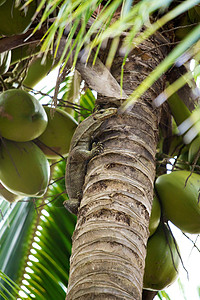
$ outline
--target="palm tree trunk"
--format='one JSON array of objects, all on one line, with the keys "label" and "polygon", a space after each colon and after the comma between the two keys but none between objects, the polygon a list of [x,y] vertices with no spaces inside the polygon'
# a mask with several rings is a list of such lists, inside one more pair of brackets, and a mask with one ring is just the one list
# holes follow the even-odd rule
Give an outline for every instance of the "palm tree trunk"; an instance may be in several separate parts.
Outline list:
[{"label": "palm tree trunk", "polygon": [[[130,111],[114,116],[105,122],[98,136],[98,140],[103,143],[104,152],[96,156],[89,162],[85,179],[83,197],[79,211],[76,228],[73,235],[73,242],[68,290],[66,300],[73,300],[82,299],[86,300],[99,299],[133,299],[138,300],[142,298],[143,275],[144,271],[147,241],[149,234],[148,227],[152,204],[155,173],[155,157],[158,138],[158,126],[161,112],[152,108],[151,101],[163,90],[164,79],[160,78],[134,105]],[[125,65],[123,88],[127,95],[131,93],[163,58],[162,48],[156,47],[160,42],[154,36],[131,53]],[[116,56],[111,71],[113,75],[119,82],[123,57]],[[97,103],[104,107],[120,104],[114,98],[99,96]]]}]

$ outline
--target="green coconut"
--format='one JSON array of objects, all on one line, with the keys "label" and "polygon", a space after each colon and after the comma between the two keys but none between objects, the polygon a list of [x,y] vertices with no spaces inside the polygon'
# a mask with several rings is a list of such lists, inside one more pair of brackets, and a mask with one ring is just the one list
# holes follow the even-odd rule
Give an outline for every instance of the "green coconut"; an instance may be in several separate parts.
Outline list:
[{"label": "green coconut", "polygon": [[28,142],[16,142],[2,139],[0,147],[0,179],[3,185],[12,193],[24,196],[34,196],[39,197],[43,195],[46,191],[49,181],[50,171],[50,167],[47,159],[43,153],[32,141]]},{"label": "green coconut", "polygon": [[39,101],[27,92],[22,90],[16,89],[12,89],[4,92],[0,94],[0,133],[2,137],[15,141],[22,142],[32,140],[36,138],[43,133],[46,128],[48,120],[45,111]]},{"label": "green coconut", "polygon": [[200,203],[199,199],[200,179],[200,175],[195,173],[190,174],[190,171],[176,171],[169,174],[165,174],[158,177],[155,183],[155,186],[162,204],[163,212],[167,219],[173,223],[184,232],[194,234],[200,233]]},{"label": "green coconut", "polygon": [[155,232],[148,240],[147,245],[147,253],[145,261],[145,269],[143,281],[143,288],[153,290],[160,290],[164,289],[173,283],[176,279],[178,275],[178,269],[180,260],[174,240],[170,233],[169,229],[165,225],[165,233],[161,224]]},{"label": "green coconut", "polygon": [[36,142],[37,144],[42,150],[48,158],[53,159],[60,158],[60,155],[66,157],[69,151],[71,139],[77,126],[77,122],[67,113],[57,108],[51,113],[51,107],[44,107],[46,113],[48,117],[48,124],[45,131],[38,138]]},{"label": "green coconut", "polygon": [[43,57],[34,57],[29,65],[26,76],[23,82],[23,84],[25,87],[32,88],[43,78],[46,76],[50,70],[56,66],[54,65],[53,67],[53,56],[50,52],[46,57],[46,58],[43,63]]},{"label": "green coconut", "polygon": [[150,236],[155,232],[160,222],[161,211],[160,204],[156,196],[153,199],[152,209],[150,218],[149,225]]}]

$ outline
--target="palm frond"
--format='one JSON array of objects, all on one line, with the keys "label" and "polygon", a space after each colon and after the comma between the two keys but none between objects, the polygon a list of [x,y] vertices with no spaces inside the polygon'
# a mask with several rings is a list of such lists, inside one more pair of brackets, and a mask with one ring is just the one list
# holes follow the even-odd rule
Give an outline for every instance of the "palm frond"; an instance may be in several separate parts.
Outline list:
[{"label": "palm frond", "polygon": [[[67,281],[67,274],[69,270],[69,260],[71,249],[71,236],[73,232],[76,220],[76,217],[67,212],[62,204],[66,197],[64,193],[65,188],[64,180],[65,162],[62,161],[56,165],[54,174],[55,178],[62,178],[50,186],[48,197],[45,201],[49,204],[45,204],[44,199],[35,201],[36,208],[33,202],[27,202],[17,203],[9,213],[8,218],[5,216],[1,232],[1,240],[0,267],[3,272],[11,277],[21,286],[21,290],[28,292],[31,299],[33,294],[38,299],[64,299],[66,291]],[[1,286],[3,292],[7,291],[15,297],[8,299],[15,299],[20,289],[12,288],[6,285],[10,282],[4,280]]]},{"label": "palm frond", "polygon": [[168,300],[172,300],[171,299],[168,294],[164,291],[159,291],[157,295],[160,300],[164,299]]},{"label": "palm frond", "polygon": [[[7,275],[0,271],[0,299],[11,300],[15,300],[17,294],[19,297],[20,288],[14,281],[10,279]],[[27,294],[25,299],[30,300],[29,296]]]},{"label": "palm frond", "polygon": [[[101,5],[102,0],[75,1],[69,0],[61,1],[59,0],[53,1],[42,0],[36,12],[39,13],[44,5],[46,5],[41,18],[33,33],[41,27],[43,23],[47,20],[54,11],[58,11],[56,18],[50,26],[44,36],[41,52],[47,52],[52,48],[54,43],[56,45],[55,52],[55,57],[63,34],[66,35],[66,44],[60,60],[61,61],[65,60],[65,65],[74,50],[74,58],[73,65],[75,65],[77,57],[83,46],[88,44],[95,33],[96,39],[93,38],[89,48],[91,49],[96,46],[101,44],[106,39],[116,37],[129,30],[129,37],[125,42],[129,41],[129,46],[136,34],[141,30],[142,26],[146,24],[150,25],[149,18],[150,15],[157,10],[165,10],[173,0],[158,1],[142,0],[135,4],[131,7],[133,1],[121,0],[107,1],[106,5]],[[196,0],[192,5],[190,0],[184,2],[176,12],[177,15],[198,3],[200,3]],[[154,26],[154,30],[162,26],[172,18],[174,18],[175,14],[169,13],[170,17],[158,21]],[[118,12],[119,8],[122,9],[121,13]]]},{"label": "palm frond", "polygon": [[[58,15],[44,38],[42,49],[50,49],[57,32],[56,43],[56,54],[64,31],[67,37],[66,43],[61,56],[61,60],[66,64],[73,53],[73,66],[75,66],[79,54],[84,44],[88,51],[88,58],[93,47],[97,47],[96,54],[94,57],[94,63],[101,45],[103,41],[109,38],[113,39],[106,64],[110,69],[119,41],[118,37],[126,32],[122,47],[125,52],[125,59],[130,50],[137,46],[167,23],[198,4],[200,0],[191,1],[191,0],[184,1],[170,10],[159,18],[151,25],[149,18],[154,11],[165,10],[171,4],[172,0],[160,1],[156,1],[142,0],[135,4],[131,7],[132,1],[122,1],[118,0],[112,1],[108,1],[105,6],[101,6],[101,1],[89,1],[65,1],[60,5],[60,1],[50,2],[47,5],[39,26],[45,21],[51,9],[55,8],[59,9]],[[171,66],[184,52],[192,47],[196,43],[199,38],[199,24],[183,41],[178,44],[166,58],[145,80],[129,97],[123,104],[122,110],[126,109],[134,103],[161,75],[168,70]],[[119,17],[118,9],[121,5],[122,10]],[[140,33],[142,26],[145,26],[146,29]],[[122,67],[122,79],[123,77],[123,65]],[[93,17],[97,14],[96,18]]]},{"label": "palm frond", "polygon": [[[1,249],[0,254],[0,266],[1,272],[5,273],[7,280],[1,283],[1,289],[5,291],[5,290],[17,292],[17,285],[13,288],[12,283],[9,278],[16,282],[17,282],[21,272],[21,263],[26,259],[26,255],[25,255],[28,245],[27,243],[30,237],[31,225],[34,218],[34,205],[30,202],[26,202],[14,204],[10,208],[8,203],[4,200],[2,200],[0,208],[1,207],[3,218],[1,221],[0,246]],[[6,278],[2,276],[4,280]]]},{"label": "palm frond", "polygon": [[[36,202],[36,210],[41,210],[40,220],[35,225],[32,235],[32,243],[29,247],[28,255],[28,259],[23,267],[24,272],[21,281],[26,278],[26,285],[22,285],[22,290],[28,291],[30,296],[34,295],[38,300],[43,299],[64,299],[65,296],[69,269],[69,259],[71,251],[71,236],[73,232],[76,220],[76,217],[67,212],[62,203],[66,198],[66,194],[62,192],[65,190],[64,176],[65,168],[65,162],[62,161],[56,164],[52,179],[54,183],[50,187],[46,200],[41,204]],[[54,182],[54,177],[61,179]]]}]

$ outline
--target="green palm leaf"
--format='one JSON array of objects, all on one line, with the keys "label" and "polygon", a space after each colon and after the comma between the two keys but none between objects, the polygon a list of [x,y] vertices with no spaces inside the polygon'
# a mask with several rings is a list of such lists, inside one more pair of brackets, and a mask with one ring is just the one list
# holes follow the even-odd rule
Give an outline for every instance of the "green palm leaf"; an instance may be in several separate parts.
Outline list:
[{"label": "green palm leaf", "polygon": [[[26,257],[26,253],[30,236],[31,227],[34,216],[34,207],[33,203],[29,202],[18,203],[14,205],[11,209],[8,204],[5,200],[1,200],[1,205],[2,213],[4,217],[1,222],[0,245],[0,266],[1,272],[3,272],[9,277],[13,280],[17,282],[20,276],[21,270],[21,263],[25,261]],[[9,292],[13,288],[12,284],[9,284],[9,278],[6,282],[5,279],[1,284],[1,289],[3,290],[8,289]],[[17,292],[16,285],[14,291]],[[7,209],[4,208],[7,207]]]}]

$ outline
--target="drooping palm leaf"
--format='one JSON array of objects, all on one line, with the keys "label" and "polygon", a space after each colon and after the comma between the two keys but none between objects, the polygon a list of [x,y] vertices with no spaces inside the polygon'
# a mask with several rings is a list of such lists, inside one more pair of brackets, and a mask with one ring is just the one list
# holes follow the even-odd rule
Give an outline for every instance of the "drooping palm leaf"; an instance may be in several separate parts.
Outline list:
[{"label": "drooping palm leaf", "polygon": [[[7,275],[0,271],[0,299],[11,300],[15,300],[16,298],[16,295],[19,295],[20,289],[20,288],[14,281],[10,279]],[[30,300],[30,298],[27,294],[25,299]],[[15,296],[13,296],[14,294]]]},{"label": "drooping palm leaf", "polygon": [[[25,274],[29,274],[27,282],[32,282],[25,287],[34,295],[35,294],[37,299],[64,299],[65,291],[67,284],[67,274],[69,270],[69,260],[71,248],[71,237],[76,220],[75,216],[68,213],[62,204],[66,198],[66,194],[60,195],[54,202],[54,198],[62,191],[64,191],[64,176],[65,162],[60,162],[56,168],[55,174],[56,178],[62,177],[62,179],[53,184],[48,194],[47,202],[53,201],[42,208],[40,200],[35,202],[36,208],[32,202],[17,203],[9,216],[10,224],[7,228],[7,221],[5,218],[5,227],[1,241],[2,242],[0,255],[1,269],[3,271],[15,280],[21,286]],[[25,271],[29,264],[30,268]],[[17,274],[20,277],[16,278]]]},{"label": "drooping palm leaf", "polygon": [[[34,206],[32,202],[26,202],[13,204],[11,208],[5,200],[1,200],[1,204],[0,207],[2,211],[2,219],[0,224],[1,228],[0,233],[0,268],[1,272],[5,273],[8,277],[17,282],[21,272],[21,263],[25,261],[26,257],[26,253],[28,246],[28,242],[30,238],[30,234],[33,220],[34,220]],[[12,285],[8,286],[9,280],[1,282],[1,290],[7,289],[10,290],[12,289]],[[16,293],[16,288],[14,290]]]}]

